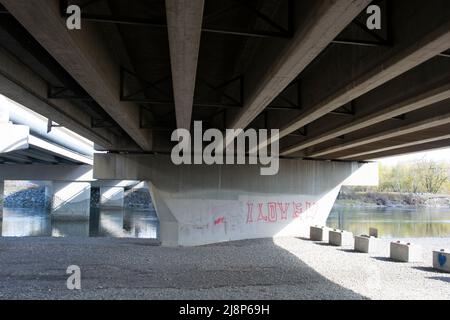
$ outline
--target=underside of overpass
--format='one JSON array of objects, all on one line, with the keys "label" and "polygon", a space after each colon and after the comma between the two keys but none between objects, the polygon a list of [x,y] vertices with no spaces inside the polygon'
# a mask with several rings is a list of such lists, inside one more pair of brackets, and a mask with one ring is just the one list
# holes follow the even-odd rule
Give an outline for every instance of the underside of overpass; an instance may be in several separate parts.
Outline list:
[{"label": "underside of overpass", "polygon": [[[196,244],[215,240],[201,240],[205,233],[216,235],[224,216],[232,221],[234,211],[243,211],[244,220],[226,227],[219,240],[242,238],[245,232],[237,227],[239,223],[247,224],[251,205],[259,206],[259,196],[297,194],[310,195],[303,205],[328,198],[322,209],[326,214],[313,222],[323,222],[340,186],[363,162],[382,157],[450,146],[450,2],[446,0],[384,0],[379,1],[359,0],[318,1],[314,0],[183,0],[127,1],[113,0],[81,1],[0,0],[0,93],[93,141],[98,151],[109,151],[94,158],[94,174],[97,178],[149,180],[154,187],[154,195],[162,224],[162,232],[178,234],[167,243]],[[202,167],[195,169],[173,167],[168,156],[176,142],[171,142],[171,133],[178,128],[192,129],[194,121],[203,121],[203,129],[280,129],[280,138],[259,142],[260,148],[279,140],[282,159],[279,177],[262,179],[253,168],[246,170]],[[69,30],[66,25],[68,5],[78,5],[81,9],[81,30]],[[381,30],[371,30],[366,26],[368,5],[377,5],[381,10]],[[289,203],[295,217],[295,200],[275,198],[274,203]],[[201,209],[187,200],[208,198]],[[225,201],[241,202],[241,208],[236,210]],[[253,227],[253,237],[268,235]],[[272,228],[271,235],[281,233],[284,226]],[[172,185],[163,181],[168,177],[179,182]],[[205,216],[192,217],[194,209]],[[278,216],[283,217],[285,213],[281,205]],[[301,182],[291,180],[293,172]],[[239,175],[247,179],[238,183]]]}]

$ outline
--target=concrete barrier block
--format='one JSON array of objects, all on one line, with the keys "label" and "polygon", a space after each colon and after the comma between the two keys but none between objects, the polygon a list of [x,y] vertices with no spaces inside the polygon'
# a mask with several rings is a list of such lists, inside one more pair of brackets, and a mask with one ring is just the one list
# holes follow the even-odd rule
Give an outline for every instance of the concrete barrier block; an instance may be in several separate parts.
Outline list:
[{"label": "concrete barrier block", "polygon": [[400,241],[391,242],[390,247],[390,258],[393,260],[403,262],[420,262],[422,259],[422,251],[421,247],[413,244]]},{"label": "concrete barrier block", "polygon": [[335,229],[334,230],[330,230],[329,235],[329,244],[336,246],[352,246],[354,242],[354,240],[353,233],[347,231]]},{"label": "concrete barrier block", "polygon": [[436,269],[446,272],[450,272],[450,250],[443,249],[439,251],[433,251],[433,267]]},{"label": "concrete barrier block", "polygon": [[363,235],[361,236],[355,236],[354,245],[354,250],[357,252],[367,253],[371,253],[376,252],[379,248],[379,242],[380,240],[375,237],[371,236]]},{"label": "concrete barrier block", "polygon": [[321,241],[328,242],[329,238],[329,234],[330,228],[323,226],[311,226],[310,229],[310,240],[315,241]]}]

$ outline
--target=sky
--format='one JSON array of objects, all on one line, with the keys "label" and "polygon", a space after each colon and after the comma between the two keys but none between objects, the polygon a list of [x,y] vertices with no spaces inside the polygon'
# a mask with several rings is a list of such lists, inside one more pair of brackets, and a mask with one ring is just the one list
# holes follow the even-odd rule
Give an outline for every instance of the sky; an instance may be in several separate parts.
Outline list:
[{"label": "sky", "polygon": [[445,148],[447,149],[442,149],[424,152],[411,154],[407,155],[392,157],[381,159],[377,159],[377,161],[383,164],[388,165],[396,165],[397,163],[414,161],[423,159],[439,161],[450,161],[450,148]]}]

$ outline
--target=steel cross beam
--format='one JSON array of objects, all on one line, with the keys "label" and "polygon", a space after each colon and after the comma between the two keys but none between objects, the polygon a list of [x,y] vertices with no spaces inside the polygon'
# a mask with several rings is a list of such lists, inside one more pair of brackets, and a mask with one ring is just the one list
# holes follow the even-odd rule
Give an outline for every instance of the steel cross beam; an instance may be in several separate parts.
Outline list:
[{"label": "steel cross beam", "polygon": [[[244,30],[231,28],[211,27],[203,26],[202,32],[249,37],[264,38],[291,38],[293,33],[293,19],[292,14],[293,0],[289,0],[288,21],[288,27],[284,28],[258,10],[241,1],[237,3],[244,7],[249,11],[254,13],[261,19],[277,31],[257,30]],[[98,23],[122,24],[132,26],[167,29],[167,25],[166,21],[156,21],[152,19],[114,15],[93,14],[89,13],[82,13],[81,16],[82,20]],[[62,17],[67,17],[66,9],[70,1],[66,0],[60,0],[60,11]],[[93,0],[90,4],[100,0]]]},{"label": "steel cross beam", "polygon": [[373,40],[352,39],[342,38],[339,37],[331,42],[335,44],[350,45],[360,46],[377,47],[385,46],[383,47],[390,47],[393,45],[392,18],[392,0],[378,0],[373,2],[373,4],[378,4],[381,2],[385,2],[386,12],[386,19],[387,29],[386,31],[387,35],[386,39],[382,37],[373,31],[368,29],[358,18],[352,21],[352,25],[356,26],[365,33],[369,35]]}]

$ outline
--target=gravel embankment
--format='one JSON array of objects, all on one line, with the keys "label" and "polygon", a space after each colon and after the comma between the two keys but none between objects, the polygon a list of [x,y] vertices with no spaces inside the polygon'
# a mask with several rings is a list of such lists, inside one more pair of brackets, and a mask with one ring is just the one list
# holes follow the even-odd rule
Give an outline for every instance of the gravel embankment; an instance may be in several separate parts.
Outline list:
[{"label": "gravel embankment", "polygon": [[[192,248],[164,248],[155,245],[154,241],[104,238],[0,238],[0,299],[200,299],[419,299],[450,299],[450,275],[433,271],[430,260],[416,265],[390,262],[382,252],[374,257],[352,252],[347,248],[338,248],[294,238],[250,240]],[[66,288],[66,268],[70,265],[81,266],[82,278],[82,291],[71,291]]]}]

